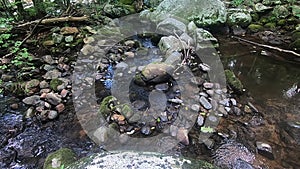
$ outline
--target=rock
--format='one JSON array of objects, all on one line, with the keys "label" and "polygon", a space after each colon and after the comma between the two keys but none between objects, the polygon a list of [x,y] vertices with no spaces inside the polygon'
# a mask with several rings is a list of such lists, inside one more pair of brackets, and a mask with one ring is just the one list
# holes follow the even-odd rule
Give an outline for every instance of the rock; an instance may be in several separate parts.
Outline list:
[{"label": "rock", "polygon": [[42,56],[43,61],[46,62],[46,63],[51,65],[51,64],[55,63],[51,55],[44,55],[46,56]]},{"label": "rock", "polygon": [[46,73],[43,77],[46,79],[53,79],[61,77],[61,72],[58,71],[60,70],[55,69],[53,70],[51,70]]},{"label": "rock", "polygon": [[246,32],[247,31],[240,26],[238,25],[234,25],[232,26],[231,27],[232,33],[237,36],[245,36]]},{"label": "rock", "polygon": [[[281,124],[281,128],[287,132],[288,134],[289,135],[295,140],[298,145],[300,145],[300,121],[286,121]],[[283,135],[282,137],[284,137]]]},{"label": "rock", "polygon": [[174,30],[177,34],[183,34],[181,33],[186,32],[186,25],[182,22],[176,19],[172,18],[166,18],[166,19],[159,23],[158,22],[157,29],[157,30],[161,31],[163,33],[173,33]]},{"label": "rock", "polygon": [[172,156],[159,153],[149,152],[122,151],[110,151],[108,152],[104,152],[88,156],[67,167],[69,169],[98,168],[101,166],[103,166],[99,168],[105,168],[109,169],[113,168],[118,169],[131,169],[129,168],[145,169],[154,168],[161,169],[165,168],[180,169],[186,168],[187,169],[198,169],[202,168],[209,169],[214,169],[215,167],[208,163],[201,160],[185,159],[186,158]]},{"label": "rock", "polygon": [[89,44],[95,41],[96,40],[92,37],[87,37],[83,39],[83,41],[85,44]]},{"label": "rock", "polygon": [[64,37],[63,35],[55,33],[52,34],[52,39],[55,45],[56,44],[60,44],[62,41]]},{"label": "rock", "polygon": [[135,82],[139,82],[144,81],[144,82],[157,84],[166,82],[169,80],[172,70],[174,69],[173,66],[163,63],[150,63],[152,64],[148,64],[143,70],[139,76],[139,74],[135,76]]},{"label": "rock", "polygon": [[232,9],[228,9],[227,22],[228,25],[231,26],[235,25],[239,25],[243,27],[247,26],[251,23],[252,19],[252,18],[249,12],[245,10],[239,9],[235,9],[236,8]]},{"label": "rock", "polygon": [[207,89],[212,89],[214,85],[213,83],[205,82],[204,84],[203,82],[203,87]]},{"label": "rock", "polygon": [[202,64],[199,64],[200,69],[205,72],[207,72],[211,70],[210,66],[204,63],[200,63]]},{"label": "rock", "polygon": [[48,88],[49,86],[48,82],[47,82],[44,80],[40,82],[39,87],[42,89]]},{"label": "rock", "polygon": [[230,142],[224,144],[215,150],[213,159],[215,159],[213,161],[215,165],[221,168],[235,168],[235,166],[237,166],[239,162],[239,160],[241,160],[250,164],[252,164],[254,160],[255,156],[243,145],[234,141],[230,141]]},{"label": "rock", "polygon": [[25,118],[31,118],[34,114],[34,108],[31,107],[27,109],[25,114]]},{"label": "rock", "polygon": [[63,89],[60,94],[62,98],[64,98],[68,95],[69,91],[65,89]]},{"label": "rock", "polygon": [[226,80],[228,84],[235,92],[242,93],[243,91],[243,86],[240,80],[235,76],[234,72],[233,72],[229,70],[225,70],[225,72]]},{"label": "rock", "polygon": [[197,125],[201,127],[202,127],[204,123],[204,117],[203,116],[199,114],[197,120]]},{"label": "rock", "polygon": [[133,6],[132,5],[118,4],[110,5],[112,4],[106,4],[103,9],[103,10],[107,16],[111,17],[112,18],[117,18],[131,14],[135,13],[135,10]]},{"label": "rock", "polygon": [[55,78],[51,80],[50,83],[50,88],[55,91],[58,91],[57,87],[63,83],[62,81],[57,78]]},{"label": "rock", "polygon": [[196,37],[195,41],[197,42],[196,49],[197,50],[207,48],[215,48],[219,46],[218,44],[218,40],[208,31],[204,29],[200,28],[197,28],[192,34]]},{"label": "rock", "polygon": [[36,95],[32,95],[34,96],[26,97],[26,98],[22,100],[25,104],[30,105],[38,105],[36,104],[40,103],[41,99],[40,101],[40,96]]},{"label": "rock", "polygon": [[156,10],[151,13],[143,13],[144,16],[148,17],[154,21],[160,21],[165,19],[169,17],[170,16],[175,16],[187,21],[194,21],[197,25],[202,26],[217,25],[215,24],[224,23],[226,20],[226,10],[225,6],[223,2],[219,0],[209,0],[203,1],[191,0],[187,4],[185,0],[164,0],[156,9]]},{"label": "rock", "polygon": [[148,126],[143,126],[141,129],[141,133],[147,136],[151,134],[152,132],[151,133],[151,128]]},{"label": "rock", "polygon": [[263,26],[256,24],[250,24],[248,27],[249,30],[254,33],[258,32],[263,30]]},{"label": "rock", "polygon": [[85,44],[81,50],[82,54],[84,55],[88,55],[94,52],[95,51],[95,47],[90,45],[91,44],[86,44],[86,46]]},{"label": "rock", "polygon": [[240,116],[242,112],[241,112],[240,108],[239,108],[235,106],[233,108],[233,113],[235,113],[235,115]]},{"label": "rock", "polygon": [[69,43],[72,42],[73,42],[74,38],[72,35],[67,36],[65,38],[65,42]]},{"label": "rock", "polygon": [[16,103],[14,103],[10,105],[10,108],[13,110],[17,110],[19,107],[20,106]]},{"label": "rock", "polygon": [[58,112],[53,110],[49,110],[51,111],[48,111],[48,118],[51,120],[55,119],[58,115]]},{"label": "rock", "polygon": [[59,113],[63,112],[65,109],[65,108],[64,104],[60,103],[61,104],[58,104],[55,108],[58,112]]},{"label": "rock", "polygon": [[168,52],[166,55],[166,59],[165,62],[166,64],[175,65],[181,62],[182,54],[177,51],[173,52],[169,54]]},{"label": "rock", "polygon": [[201,96],[199,100],[201,104],[204,108],[208,110],[212,109],[212,106],[207,99],[203,96]]},{"label": "rock", "polygon": [[75,34],[79,33],[79,31],[77,27],[63,27],[62,29],[61,27],[60,34],[65,35]]},{"label": "rock", "polygon": [[191,111],[192,110],[195,112],[199,112],[200,108],[201,107],[197,104],[193,104],[191,107]]},{"label": "rock", "polygon": [[34,80],[31,80],[27,82],[26,81],[25,88],[27,90],[28,90],[38,87],[40,83],[40,81],[36,79],[32,79]]},{"label": "rock", "polygon": [[286,18],[289,14],[290,16],[290,13],[287,8],[281,5],[277,5],[279,6],[275,6],[272,12],[272,15],[276,17],[277,19],[282,18]]},{"label": "rock", "polygon": [[292,8],[292,12],[293,16],[298,17],[299,20],[300,16],[300,6],[298,5],[292,5],[291,8]]},{"label": "rock", "polygon": [[46,100],[51,104],[55,106],[57,105],[62,101],[58,94],[52,93],[48,93],[46,96]]},{"label": "rock", "polygon": [[134,58],[135,55],[134,52],[125,52],[124,55],[129,58]]},{"label": "rock", "polygon": [[54,152],[49,154],[46,159],[43,166],[43,169],[58,169],[65,168],[62,166],[66,166],[65,167],[76,161],[76,154],[70,149],[66,148],[62,148]]},{"label": "rock", "polygon": [[53,46],[55,44],[53,40],[47,40],[43,42],[43,46],[47,46],[45,47],[49,46]]},{"label": "rock", "polygon": [[164,83],[156,85],[155,84],[155,89],[159,91],[166,91],[170,88],[169,87],[168,83]]},{"label": "rock", "polygon": [[266,157],[270,159],[270,160],[274,160],[274,156],[272,150],[272,148],[269,144],[257,141],[256,144],[257,150],[260,155],[261,153],[261,155]]},{"label": "rock", "polygon": [[267,10],[272,9],[272,7],[265,6],[264,4],[260,3],[256,3],[254,7],[254,10],[257,12],[263,12]]},{"label": "rock", "polygon": [[187,49],[187,44],[184,42],[182,42],[174,36],[169,36],[167,37],[162,37],[158,44],[159,47],[161,51],[167,53],[167,54],[170,53],[178,51],[183,49]]},{"label": "rock", "polygon": [[188,130],[184,128],[179,128],[177,134],[177,140],[179,140],[182,144],[187,145],[189,145]]},{"label": "rock", "polygon": [[124,70],[128,68],[128,64],[124,62],[121,62],[119,63],[114,67]]}]

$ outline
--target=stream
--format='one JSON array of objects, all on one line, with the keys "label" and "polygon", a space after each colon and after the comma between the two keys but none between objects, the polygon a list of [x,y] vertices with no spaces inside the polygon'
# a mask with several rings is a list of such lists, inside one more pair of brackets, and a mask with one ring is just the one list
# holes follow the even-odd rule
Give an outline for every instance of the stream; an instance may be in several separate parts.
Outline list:
[{"label": "stream", "polygon": [[[246,89],[245,95],[241,96],[241,100],[251,101],[260,112],[254,120],[252,116],[246,117],[237,117],[236,119],[239,123],[232,123],[232,120],[223,120],[218,128],[225,133],[231,129],[237,132],[237,139],[245,145],[249,144],[251,149],[251,144],[255,141],[260,141],[268,143],[272,146],[275,160],[269,159],[261,155],[257,155],[257,160],[265,164],[266,168],[300,168],[300,145],[290,140],[285,131],[283,131],[289,121],[300,121],[300,98],[299,94],[291,98],[284,97],[284,93],[296,83],[300,82],[300,77],[299,64],[288,62],[272,57],[261,55],[262,49],[254,48],[250,45],[242,44],[232,39],[224,37],[219,37],[221,57],[224,67],[233,70],[240,79]],[[96,152],[102,151],[102,149],[90,140],[83,131],[76,117],[72,102],[67,103],[66,110],[57,120],[44,122],[34,117],[26,119],[23,116],[27,108],[18,99],[11,96],[0,96],[0,107],[1,111],[0,116],[0,168],[26,169],[35,168],[42,168],[43,162],[48,154],[62,147],[67,147],[73,149],[76,153],[78,157],[83,157]],[[242,134],[239,132],[240,123],[251,123],[252,122],[256,124],[250,125],[249,131]],[[20,103],[18,110],[14,110],[9,106],[13,103]],[[190,148],[190,154],[198,150]],[[252,131],[254,136],[246,136]],[[280,56],[280,53],[275,54]]]}]

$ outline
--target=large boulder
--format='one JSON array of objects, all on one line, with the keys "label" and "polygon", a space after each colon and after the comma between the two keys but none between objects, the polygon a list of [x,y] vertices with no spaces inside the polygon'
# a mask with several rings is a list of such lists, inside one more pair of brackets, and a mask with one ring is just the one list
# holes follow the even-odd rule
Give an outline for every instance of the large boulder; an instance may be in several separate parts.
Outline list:
[{"label": "large boulder", "polygon": [[202,169],[200,168],[210,169],[217,168],[209,163],[199,160],[194,160],[166,155],[157,153],[143,152],[134,152],[129,151],[125,152],[108,152],[96,154],[92,156],[82,159],[75,163],[65,168],[68,169],[78,169],[101,168],[105,169],[118,168],[122,169],[141,168],[146,169],[155,168],[159,169],[159,168],[163,169],[165,168],[180,169],[184,168],[189,169]]},{"label": "large boulder", "polygon": [[225,23],[226,19],[226,10],[225,6],[223,2],[219,0],[200,0],[202,1],[196,0],[164,0],[164,1],[160,3],[156,10],[152,12],[148,11],[144,11],[141,15],[149,18],[154,21],[161,21],[171,16],[175,16],[183,19],[189,21],[193,21],[199,26],[206,26],[213,25],[221,23]]}]

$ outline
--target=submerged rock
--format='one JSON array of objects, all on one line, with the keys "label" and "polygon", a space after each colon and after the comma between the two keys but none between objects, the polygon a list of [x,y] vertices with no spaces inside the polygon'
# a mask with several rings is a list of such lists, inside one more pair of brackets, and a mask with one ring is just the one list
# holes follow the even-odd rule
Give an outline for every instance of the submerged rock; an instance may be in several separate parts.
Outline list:
[{"label": "submerged rock", "polygon": [[237,92],[240,93],[243,91],[243,86],[240,80],[235,76],[234,72],[233,72],[229,70],[225,70],[225,72],[226,80],[230,87]]},{"label": "submerged rock", "polygon": [[60,169],[64,166],[68,165],[74,162],[75,162],[76,158],[76,154],[71,150],[67,148],[62,148],[58,150],[50,154],[49,154],[44,163],[43,169]]}]

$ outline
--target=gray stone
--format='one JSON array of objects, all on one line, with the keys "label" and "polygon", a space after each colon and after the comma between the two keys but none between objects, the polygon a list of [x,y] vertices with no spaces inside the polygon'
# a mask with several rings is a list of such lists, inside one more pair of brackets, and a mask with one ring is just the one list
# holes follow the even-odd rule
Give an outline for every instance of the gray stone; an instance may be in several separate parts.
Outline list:
[{"label": "gray stone", "polygon": [[43,89],[48,88],[49,87],[49,83],[44,80],[45,81],[41,81],[39,85],[40,88]]},{"label": "gray stone", "polygon": [[199,100],[200,100],[201,105],[206,109],[208,110],[212,109],[212,106],[209,102],[205,97],[201,96]]},{"label": "gray stone", "polygon": [[187,47],[188,47],[186,43],[181,41],[174,36],[170,36],[166,37],[162,37],[158,45],[161,51],[166,53],[170,53],[178,51],[182,49],[187,49]]},{"label": "gray stone", "polygon": [[173,52],[169,54],[166,54],[166,58],[165,63],[172,65],[175,65],[180,63],[181,61],[182,54],[177,51]]},{"label": "gray stone", "polygon": [[214,85],[213,83],[205,82],[204,84],[203,82],[203,87],[207,89],[212,89]]},{"label": "gray stone", "polygon": [[204,117],[200,115],[199,115],[197,119],[197,125],[201,127],[204,123]]},{"label": "gray stone", "polygon": [[65,42],[69,43],[72,42],[73,42],[74,38],[72,35],[67,36],[65,38]]},{"label": "gray stone", "polygon": [[51,64],[55,63],[55,62],[52,57],[51,55],[46,55],[42,57],[43,61],[51,65]]},{"label": "gray stone", "polygon": [[191,109],[195,112],[199,112],[200,108],[201,107],[197,104],[193,104],[191,107]]},{"label": "gray stone", "polygon": [[142,15],[146,17],[148,17],[154,21],[160,21],[165,19],[171,16],[176,16],[183,19],[187,21],[195,21],[196,25],[206,26],[213,25],[221,23],[224,23],[226,20],[226,10],[225,6],[223,2],[219,0],[209,0],[203,1],[193,0],[189,0],[188,3],[184,0],[164,0],[156,9],[155,11],[151,13],[152,12],[143,13]]},{"label": "gray stone", "polygon": [[57,44],[61,43],[64,37],[63,35],[55,33],[52,34],[52,39],[55,44]]},{"label": "gray stone", "polygon": [[202,64],[199,64],[200,69],[205,72],[207,72],[211,70],[210,66],[204,63],[200,63]]},{"label": "gray stone", "polygon": [[281,5],[276,6],[273,10],[272,13],[276,18],[285,18],[290,14],[289,10],[285,7]]},{"label": "gray stone", "polygon": [[59,70],[55,69],[53,70],[51,70],[46,73],[43,77],[46,79],[55,79],[61,77],[61,72]]},{"label": "gray stone", "polygon": [[272,160],[274,160],[274,156],[272,150],[272,148],[269,144],[258,141],[257,140],[256,145],[257,149],[259,154],[260,154]]},{"label": "gray stone", "polygon": [[54,119],[58,116],[58,112],[53,110],[52,110],[48,112],[48,118],[52,120],[53,119]]},{"label": "gray stone", "polygon": [[197,42],[196,46],[196,50],[198,50],[208,48],[215,48],[219,46],[218,44],[218,40],[208,31],[204,29],[200,28],[197,28],[193,33],[193,34],[196,38],[196,42]]},{"label": "gray stone", "polygon": [[41,99],[40,101],[40,96],[36,95],[35,95],[25,98],[22,100],[25,104],[30,105],[38,105],[36,104],[40,103]]},{"label": "gray stone", "polygon": [[92,46],[88,44],[84,45],[82,49],[81,50],[81,51],[83,55],[87,55],[93,53],[95,51],[95,47]]},{"label": "gray stone", "polygon": [[157,30],[162,31],[164,33],[173,33],[173,31],[177,32],[177,34],[183,34],[181,33],[186,32],[186,25],[182,22],[176,19],[172,18],[166,18],[166,19],[159,23],[158,22],[157,29]]},{"label": "gray stone", "polygon": [[57,105],[62,101],[58,94],[52,93],[48,93],[46,96],[47,101],[51,104],[56,106]]},{"label": "gray stone", "polygon": [[272,7],[265,6],[264,4],[260,3],[256,3],[254,7],[255,11],[258,12],[263,12],[267,10],[272,9]]}]

